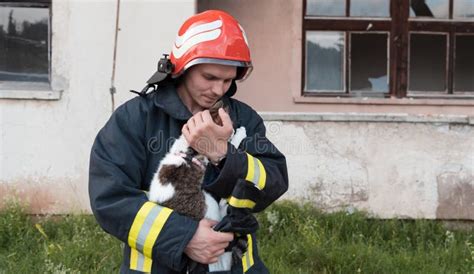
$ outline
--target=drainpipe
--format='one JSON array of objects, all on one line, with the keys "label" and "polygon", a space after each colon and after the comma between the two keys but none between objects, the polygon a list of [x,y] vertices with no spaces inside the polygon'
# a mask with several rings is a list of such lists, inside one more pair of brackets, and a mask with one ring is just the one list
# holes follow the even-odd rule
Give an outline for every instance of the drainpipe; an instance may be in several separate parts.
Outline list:
[{"label": "drainpipe", "polygon": [[119,28],[119,24],[120,4],[120,0],[117,0],[116,17],[115,35],[114,44],[113,63],[111,81],[111,86],[109,90],[110,91],[111,99],[111,109],[112,113],[113,113],[115,109],[115,105],[114,94],[116,93],[116,89],[114,85],[115,79],[116,60],[117,50],[118,33],[120,29]]}]

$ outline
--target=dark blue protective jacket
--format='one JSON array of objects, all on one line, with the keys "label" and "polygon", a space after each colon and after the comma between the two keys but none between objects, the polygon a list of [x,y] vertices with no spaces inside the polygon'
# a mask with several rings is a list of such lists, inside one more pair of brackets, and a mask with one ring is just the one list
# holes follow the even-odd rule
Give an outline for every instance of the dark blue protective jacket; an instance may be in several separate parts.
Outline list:
[{"label": "dark blue protective jacket", "polygon": [[[121,268],[121,273],[136,273],[147,272],[163,274],[172,273],[185,273],[189,258],[183,253],[185,248],[197,229],[198,223],[190,218],[177,213],[168,208],[149,202],[146,194],[153,176],[161,160],[167,152],[175,138],[179,137],[182,127],[192,115],[182,102],[176,92],[174,85],[168,85],[145,97],[137,97],[125,103],[118,108],[98,134],[93,145],[90,159],[89,192],[92,212],[103,229],[124,243],[124,258]],[[265,136],[265,129],[262,118],[249,106],[225,95],[223,99],[228,108],[235,129],[244,125],[248,136],[237,149],[229,144],[226,158],[220,167],[208,166],[204,181],[204,188],[217,197],[230,198],[237,180],[244,180],[259,186],[258,196],[246,197],[233,197],[236,202],[245,201],[242,205],[253,203],[252,211],[257,212],[263,210],[284,193],[288,187],[287,171],[285,158]],[[268,273],[258,255],[255,235],[248,235],[249,247],[240,264],[235,264],[232,269],[232,273]]]}]

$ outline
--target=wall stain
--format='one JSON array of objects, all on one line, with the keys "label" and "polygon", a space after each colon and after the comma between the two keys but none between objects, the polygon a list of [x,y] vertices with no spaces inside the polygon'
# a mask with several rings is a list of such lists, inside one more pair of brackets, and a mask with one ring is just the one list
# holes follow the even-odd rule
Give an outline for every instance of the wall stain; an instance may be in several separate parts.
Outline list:
[{"label": "wall stain", "polygon": [[461,170],[456,172],[444,172],[437,176],[438,196],[438,205],[436,213],[436,217],[439,219],[455,219],[474,220],[474,187],[473,176],[464,170]]}]

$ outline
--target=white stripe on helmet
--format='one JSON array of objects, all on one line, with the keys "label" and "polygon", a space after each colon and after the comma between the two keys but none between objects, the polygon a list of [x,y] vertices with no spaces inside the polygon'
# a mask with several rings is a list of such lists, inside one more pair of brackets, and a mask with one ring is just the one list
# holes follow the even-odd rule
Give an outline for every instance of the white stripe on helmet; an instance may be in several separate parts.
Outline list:
[{"label": "white stripe on helmet", "polygon": [[181,47],[177,47],[175,44],[173,47],[172,54],[173,52],[174,57],[178,59],[182,57],[184,53],[185,53],[193,46],[200,43],[217,39],[220,35],[221,34],[221,30],[219,29],[215,29],[215,30],[204,32],[198,34],[193,36],[184,42]]},{"label": "white stripe on helmet", "polygon": [[180,47],[189,39],[193,36],[199,33],[205,32],[217,29],[221,27],[223,22],[221,21],[223,20],[217,20],[212,22],[199,25],[191,28],[187,30],[184,34],[180,36],[178,35],[175,42],[175,46],[179,48]]},{"label": "white stripe on helmet", "polygon": [[243,37],[245,42],[247,45],[248,47],[249,45],[245,32],[243,28],[239,23],[238,25],[239,27],[242,32]]}]

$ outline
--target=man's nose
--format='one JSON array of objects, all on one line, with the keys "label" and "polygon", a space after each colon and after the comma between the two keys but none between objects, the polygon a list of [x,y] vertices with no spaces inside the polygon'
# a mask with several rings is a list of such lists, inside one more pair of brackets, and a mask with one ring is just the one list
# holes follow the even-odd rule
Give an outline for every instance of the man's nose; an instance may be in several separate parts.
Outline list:
[{"label": "man's nose", "polygon": [[216,95],[220,97],[226,92],[225,87],[224,81],[215,81],[212,86],[212,87],[211,91]]}]

